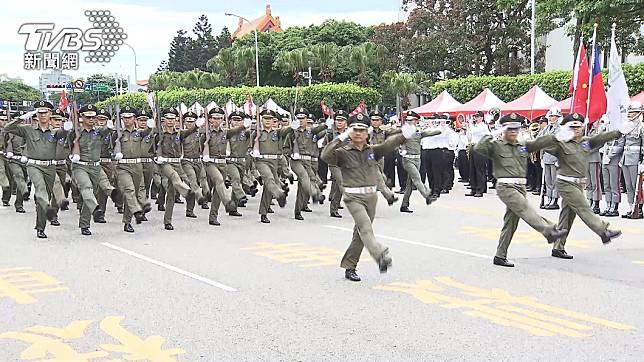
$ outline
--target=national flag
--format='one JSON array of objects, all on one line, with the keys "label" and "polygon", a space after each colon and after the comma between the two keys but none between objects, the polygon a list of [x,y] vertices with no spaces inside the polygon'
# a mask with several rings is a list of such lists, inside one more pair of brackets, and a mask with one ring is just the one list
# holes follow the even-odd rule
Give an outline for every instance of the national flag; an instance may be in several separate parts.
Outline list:
[{"label": "national flag", "polygon": [[230,116],[230,114],[236,111],[237,111],[238,108],[232,100],[231,99],[225,104],[224,109],[227,116]]},{"label": "national flag", "polygon": [[355,116],[356,115],[360,113],[366,113],[366,106],[364,100],[361,100],[359,104],[353,111],[349,113],[349,117]]},{"label": "national flag", "polygon": [[69,105],[69,102],[66,96],[66,95],[64,88],[61,92],[61,95],[59,100],[58,109],[62,112],[66,110]]},{"label": "national flag", "polygon": [[320,103],[322,111],[325,116],[331,116],[333,112],[332,111],[329,106],[328,106],[324,100],[323,99]]},{"label": "national flag", "polygon": [[599,119],[606,113],[607,101],[601,69],[598,50],[596,45],[594,45],[594,52],[593,50],[594,57],[592,69],[592,80],[590,85],[588,112],[587,118],[591,124]]},{"label": "national flag", "polygon": [[609,120],[608,130],[613,130],[618,129],[621,124],[627,120],[627,111],[630,101],[627,84],[621,66],[621,58],[616,45],[614,31],[613,33],[611,43],[610,55],[608,67],[609,69],[608,78],[607,109],[606,113]]},{"label": "national flag", "polygon": [[256,110],[256,106],[254,103],[251,95],[249,95],[248,94],[247,101],[243,106],[243,110],[249,117],[253,117]]},{"label": "national flag", "polygon": [[571,102],[571,107],[570,111],[579,113],[585,116],[587,109],[587,103],[589,91],[588,87],[590,78],[588,61],[584,44],[582,39],[580,42],[580,46],[576,61],[572,79],[570,85],[569,90],[573,95]]}]

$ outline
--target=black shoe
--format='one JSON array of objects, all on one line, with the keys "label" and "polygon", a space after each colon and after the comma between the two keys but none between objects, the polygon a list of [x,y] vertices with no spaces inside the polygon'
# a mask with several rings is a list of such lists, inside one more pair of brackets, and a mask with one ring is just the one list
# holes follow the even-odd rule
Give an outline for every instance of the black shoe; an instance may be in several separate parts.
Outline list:
[{"label": "black shoe", "polygon": [[551,253],[552,256],[555,257],[563,259],[573,259],[573,256],[568,254],[566,254],[568,253],[564,250],[553,249]]},{"label": "black shoe", "polygon": [[54,218],[54,219],[50,221],[50,225],[55,226],[59,226],[61,225],[59,221],[57,220],[59,219]]},{"label": "black shoe", "polygon": [[24,213],[26,212],[24,208],[22,206],[18,206],[17,208],[16,206],[16,210],[15,208],[16,213]]},{"label": "black shoe", "polygon": [[345,208],[342,206],[338,206],[338,207],[339,210],[343,210]]},{"label": "black shoe", "polygon": [[186,213],[186,217],[189,218],[197,218],[197,216],[193,213],[195,212],[189,211],[187,212]]},{"label": "black shoe", "polygon": [[185,201],[181,200],[180,196],[176,196],[178,197],[175,197],[175,204],[183,204],[184,202]]},{"label": "black shoe", "polygon": [[330,213],[330,217],[337,218],[342,218],[342,214],[341,216],[337,211],[332,212]]},{"label": "black shoe", "polygon": [[106,223],[106,221],[100,209],[93,213],[93,219],[95,223],[101,223],[99,224]]},{"label": "black shoe", "polygon": [[89,228],[81,228],[81,234],[85,236],[89,236],[92,235],[92,234]]},{"label": "black shoe", "polygon": [[387,272],[390,267],[391,269],[392,263],[392,259],[388,256],[386,252],[385,251],[378,259],[379,270],[381,274]]},{"label": "black shoe", "polygon": [[593,207],[592,212],[593,210],[593,213],[598,215],[601,212],[599,206],[595,206],[597,207]]},{"label": "black shoe", "polygon": [[299,213],[297,215],[296,213],[294,218],[297,220],[304,220],[303,216]]},{"label": "black shoe", "polygon": [[442,194],[449,194],[449,191],[445,189],[444,189],[439,192]]},{"label": "black shoe", "polygon": [[209,225],[218,226],[220,226],[221,225],[217,219],[216,217],[215,219],[213,219],[209,220]]},{"label": "black shoe", "polygon": [[47,237],[47,236],[44,232],[43,230],[37,230],[37,238],[44,239],[48,238]]},{"label": "black shoe", "polygon": [[[139,212],[135,212],[134,215],[136,224],[141,224],[142,222],[147,220],[148,219],[144,220],[145,216],[142,211],[137,211]],[[125,224],[128,225],[130,224]]]},{"label": "black shoe", "polygon": [[151,193],[150,198],[156,200],[157,198],[157,194],[152,194]]},{"label": "black shoe", "polygon": [[514,264],[509,262],[507,259],[495,256],[493,260],[493,264],[496,265],[506,267],[514,267]]},{"label": "black shoe", "polygon": [[391,206],[400,199],[396,198],[398,197],[393,196],[392,198],[388,199],[387,200],[388,206]]},{"label": "black shoe", "polygon": [[361,280],[357,273],[355,269],[346,269],[345,272],[345,278],[351,281],[356,282],[362,281]]},{"label": "black shoe", "polygon": [[60,209],[63,210],[69,210],[69,201],[66,199],[65,199],[61,202],[60,207]]},{"label": "black shoe", "polygon": [[250,190],[250,193],[251,197],[255,197],[258,192],[258,189],[256,188],[254,188]]},{"label": "black shoe", "polygon": [[207,202],[206,202],[201,205],[201,209],[209,209],[209,204],[208,206]]},{"label": "black shoe", "polygon": [[489,186],[489,189],[496,189],[496,185],[495,184],[491,184],[493,185]]},{"label": "black shoe", "polygon": [[287,200],[287,196],[286,192],[282,194],[282,196],[277,199],[278,203],[281,208],[284,208],[286,205]]},{"label": "black shoe", "polygon": [[226,188],[230,188],[232,186],[232,182],[229,180],[225,180],[224,184]]},{"label": "black shoe", "polygon": [[144,214],[141,219],[141,221],[145,222],[149,221],[145,215],[146,214]]},{"label": "black shoe", "polygon": [[288,177],[287,177],[290,184],[293,185],[294,181],[294,177],[293,174],[289,174]]},{"label": "black shoe", "polygon": [[27,192],[23,194],[23,201],[29,201],[30,199],[30,194],[31,193]]},{"label": "black shoe", "polygon": [[243,215],[236,210],[234,210],[229,212],[228,211],[229,216],[240,217]]},{"label": "black shoe", "polygon": [[324,191],[326,189],[327,185],[325,183],[321,183],[319,186],[320,191]]},{"label": "black shoe", "polygon": [[261,220],[260,218],[261,223],[266,223],[266,224],[270,223],[270,221],[266,215],[261,215]]},{"label": "black shoe", "polygon": [[555,227],[552,231],[548,232],[545,236],[547,240],[548,244],[552,244],[558,240],[558,239],[567,235],[568,231],[569,230],[563,229],[558,229]]},{"label": "black shoe", "polygon": [[115,187],[111,193],[110,197],[114,204],[122,204],[122,195],[118,188],[117,190]]},{"label": "black shoe", "polygon": [[536,189],[531,193],[534,195],[541,195],[541,192],[537,189]]},{"label": "black shoe", "polygon": [[256,180],[259,185],[262,186],[263,186],[263,180],[261,176],[258,176]]},{"label": "black shoe", "polygon": [[476,193],[472,196],[475,197],[483,197],[483,194],[481,193]]},{"label": "black shoe", "polygon": [[324,202],[326,198],[326,196],[324,195],[320,195],[319,199],[318,197],[318,202],[320,205],[324,204]]},{"label": "black shoe", "polygon": [[149,213],[152,209],[151,205],[149,204],[145,204],[142,209],[142,212],[145,214]]},{"label": "black shoe", "polygon": [[309,213],[313,211],[307,206],[306,206],[300,211],[305,212]]},{"label": "black shoe", "polygon": [[134,230],[131,224],[130,223],[126,223],[125,225],[124,223],[124,231],[129,233],[133,233],[134,231]]},{"label": "black shoe", "polygon": [[157,208],[159,212],[160,211],[165,211],[165,206],[161,204],[159,204]]},{"label": "black shoe", "polygon": [[235,201],[231,199],[228,203],[224,205],[225,207],[225,211],[229,213],[237,210],[237,206]]},{"label": "black shoe", "polygon": [[237,207],[245,208],[247,203],[247,200],[242,200],[244,199],[237,201]]},{"label": "black shoe", "polygon": [[464,195],[467,196],[475,196],[476,194],[477,193],[471,192]]},{"label": "black shoe", "polygon": [[172,224],[165,224],[164,226],[165,230],[174,230],[174,228]]},{"label": "black shoe", "polygon": [[632,212],[630,211],[625,214],[621,216],[623,217],[621,218],[630,219],[632,215]]},{"label": "black shoe", "polygon": [[274,213],[273,209],[272,211],[272,208],[269,207],[267,210],[267,213],[270,214]]},{"label": "black shoe", "polygon": [[413,213],[413,211],[411,210],[406,206],[402,207],[400,207],[400,212],[405,213]]},{"label": "black shoe", "polygon": [[428,195],[426,198],[426,205],[429,205],[438,199],[437,198],[435,195]]},{"label": "black shoe", "polygon": [[207,200],[204,196],[200,197],[197,201],[198,205],[200,205],[200,206],[207,202]]},{"label": "black shoe", "polygon": [[402,189],[394,192],[397,194],[403,194],[406,192],[404,191],[406,190]]},{"label": "black shoe", "polygon": [[623,233],[619,230],[608,230],[608,229],[601,235],[601,239],[603,244],[607,244],[611,242],[613,238],[617,238],[618,237]]},{"label": "black shoe", "polygon": [[618,212],[617,208],[615,208],[607,212],[605,216],[608,217],[615,217],[619,216],[619,210]]}]

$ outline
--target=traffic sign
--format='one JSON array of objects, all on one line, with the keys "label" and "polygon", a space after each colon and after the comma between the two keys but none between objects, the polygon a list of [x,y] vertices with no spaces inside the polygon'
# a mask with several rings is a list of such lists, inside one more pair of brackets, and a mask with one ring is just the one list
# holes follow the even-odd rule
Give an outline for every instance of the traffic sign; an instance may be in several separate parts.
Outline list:
[{"label": "traffic sign", "polygon": [[98,83],[94,83],[96,84],[93,84],[92,90],[96,92],[106,92],[108,91],[108,87],[107,84]]},{"label": "traffic sign", "polygon": [[74,81],[74,88],[79,89],[84,89],[85,82],[84,81],[79,79]]},{"label": "traffic sign", "polygon": [[84,85],[83,89],[88,92],[92,91],[93,87],[93,84],[89,83],[88,83]]}]

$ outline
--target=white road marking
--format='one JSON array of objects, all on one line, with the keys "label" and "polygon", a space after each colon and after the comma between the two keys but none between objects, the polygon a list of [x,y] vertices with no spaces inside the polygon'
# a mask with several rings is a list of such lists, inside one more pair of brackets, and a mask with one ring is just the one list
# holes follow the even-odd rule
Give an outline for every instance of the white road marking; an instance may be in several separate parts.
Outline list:
[{"label": "white road marking", "polygon": [[[450,252],[480,258],[491,260],[492,256],[451,248],[438,245],[431,244],[414,241],[400,238],[383,235],[379,234],[374,235],[380,238],[395,241],[406,243],[412,245],[430,248]],[[325,227],[344,231],[353,232],[353,229],[341,227],[330,225],[325,225]]]},{"label": "white road marking", "polygon": [[180,274],[226,291],[232,292],[236,292],[237,289],[215,281],[184,270],[179,268],[134,252],[106,242],[101,244],[107,247],[124,253],[134,257],[148,262]]}]

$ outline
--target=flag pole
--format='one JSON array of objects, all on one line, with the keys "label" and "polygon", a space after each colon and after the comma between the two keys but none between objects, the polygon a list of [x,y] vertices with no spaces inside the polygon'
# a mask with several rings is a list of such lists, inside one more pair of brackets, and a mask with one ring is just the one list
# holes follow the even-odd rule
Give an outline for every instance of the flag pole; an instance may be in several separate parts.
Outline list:
[{"label": "flag pole", "polygon": [[592,42],[593,46],[591,66],[590,69],[588,89],[588,95],[586,107],[586,122],[589,123],[589,111],[591,94],[590,90],[592,86],[594,69],[595,64],[596,48],[596,33],[598,25],[596,22],[594,25],[593,38]]},{"label": "flag pole", "polygon": [[579,68],[579,63],[581,56],[581,50],[583,43],[583,36],[580,36],[580,41],[577,56],[575,60],[575,65],[573,69],[572,79],[573,87],[572,97],[571,100],[569,113],[573,114],[575,99],[575,95],[577,88],[577,81],[574,77],[578,76]]}]

